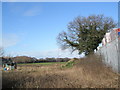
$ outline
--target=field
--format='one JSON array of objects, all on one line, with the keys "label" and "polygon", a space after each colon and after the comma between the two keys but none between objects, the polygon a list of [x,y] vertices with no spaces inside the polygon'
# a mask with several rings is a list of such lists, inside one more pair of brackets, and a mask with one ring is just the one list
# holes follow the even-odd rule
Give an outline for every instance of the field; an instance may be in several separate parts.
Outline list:
[{"label": "field", "polygon": [[69,67],[64,66],[67,64],[65,62],[59,63],[50,63],[26,64],[20,64],[18,65],[18,69],[11,71],[3,71],[2,77],[3,81],[2,86],[3,84],[3,88],[117,88],[119,84],[118,83],[118,78],[120,75],[112,71],[111,68],[106,67],[99,59],[98,57],[88,56],[90,57],[80,59],[78,60],[74,60],[74,65]]},{"label": "field", "polygon": [[35,65],[36,64],[41,65],[45,65],[58,64],[65,64],[67,62],[46,62],[44,63],[29,63],[17,64],[20,65]]}]

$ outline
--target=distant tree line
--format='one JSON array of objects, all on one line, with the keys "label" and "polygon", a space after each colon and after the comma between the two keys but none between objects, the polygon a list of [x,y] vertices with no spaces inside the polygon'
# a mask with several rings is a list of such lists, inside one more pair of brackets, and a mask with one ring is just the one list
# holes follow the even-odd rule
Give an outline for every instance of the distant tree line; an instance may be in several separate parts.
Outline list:
[{"label": "distant tree line", "polygon": [[70,60],[70,58],[42,58],[38,59],[34,57],[22,56],[18,56],[14,57],[2,57],[2,63],[4,63],[13,62],[13,61],[17,63],[37,63],[50,62],[66,62]]}]

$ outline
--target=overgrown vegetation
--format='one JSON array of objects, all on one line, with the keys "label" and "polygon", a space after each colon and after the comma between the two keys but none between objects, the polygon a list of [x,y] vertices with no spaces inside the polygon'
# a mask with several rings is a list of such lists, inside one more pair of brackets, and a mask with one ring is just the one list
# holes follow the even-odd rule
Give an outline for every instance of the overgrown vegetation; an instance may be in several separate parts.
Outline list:
[{"label": "overgrown vegetation", "polygon": [[69,62],[64,66],[68,67],[72,67],[74,65],[74,61],[71,61]]},{"label": "overgrown vegetation", "polygon": [[42,65],[47,65],[60,64],[64,64],[68,62],[44,62],[40,63],[22,63],[17,65],[37,65],[35,64]]},{"label": "overgrown vegetation", "polygon": [[79,60],[75,58],[73,59],[72,59],[67,62],[65,63],[67,64],[62,65],[62,68],[70,68],[74,66],[72,65],[74,65],[76,60]]},{"label": "overgrown vegetation", "polygon": [[78,60],[74,60],[75,64],[72,64],[74,63],[70,61],[70,63],[66,64],[65,62],[65,65],[73,65],[72,68],[66,68],[62,69],[60,68],[62,64],[58,63],[60,64],[55,63],[51,65],[32,64],[30,65],[18,65],[18,69],[13,71],[3,71],[2,77],[3,83],[2,81],[3,88],[118,88],[118,78],[119,74],[116,73],[111,70],[111,68],[106,67],[101,61],[99,57],[97,57],[94,55],[90,55],[90,56]]}]

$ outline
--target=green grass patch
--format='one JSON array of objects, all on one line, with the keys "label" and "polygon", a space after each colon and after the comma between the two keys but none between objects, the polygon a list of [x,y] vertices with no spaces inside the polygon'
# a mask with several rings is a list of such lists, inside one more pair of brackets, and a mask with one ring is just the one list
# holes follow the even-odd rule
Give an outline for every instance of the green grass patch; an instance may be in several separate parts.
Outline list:
[{"label": "green grass patch", "polygon": [[74,67],[72,66],[76,63],[74,61],[71,61],[67,62],[64,66],[63,64],[62,68],[69,68]]},{"label": "green grass patch", "polygon": [[27,63],[17,64],[20,65],[39,65],[37,64],[42,65],[46,65],[59,64],[64,64],[68,62],[46,62],[44,63]]}]

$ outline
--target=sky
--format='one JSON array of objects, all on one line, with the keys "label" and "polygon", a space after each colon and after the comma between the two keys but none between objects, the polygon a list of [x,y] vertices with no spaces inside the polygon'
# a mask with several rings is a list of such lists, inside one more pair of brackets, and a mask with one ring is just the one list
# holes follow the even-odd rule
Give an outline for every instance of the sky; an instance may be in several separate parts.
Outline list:
[{"label": "sky", "polygon": [[0,0],[3,2],[119,2],[119,0]]},{"label": "sky", "polygon": [[67,31],[67,27],[68,23],[78,16],[84,16],[86,17],[90,15],[96,14],[104,14],[105,16],[112,17],[116,22],[118,19],[118,3],[116,2],[3,2],[2,5],[2,39],[3,43],[2,43],[5,50],[5,54],[8,55],[15,56],[19,55],[19,56],[23,55],[30,56],[38,58],[55,57],[59,58],[60,57],[69,57],[71,58],[76,57],[80,57],[84,56],[82,55],[79,56],[75,51],[72,55],[69,50],[62,51],[58,45],[57,46],[56,38],[58,34],[62,31]]}]

